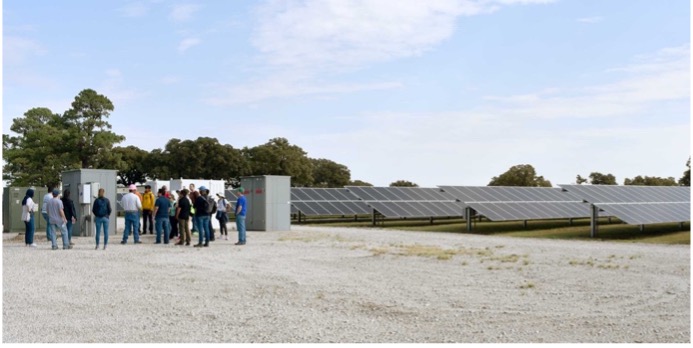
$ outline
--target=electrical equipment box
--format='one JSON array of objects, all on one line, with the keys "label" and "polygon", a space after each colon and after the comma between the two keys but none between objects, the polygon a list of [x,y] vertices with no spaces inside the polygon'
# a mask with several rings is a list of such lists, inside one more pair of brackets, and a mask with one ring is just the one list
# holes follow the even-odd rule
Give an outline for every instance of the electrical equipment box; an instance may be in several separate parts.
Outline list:
[{"label": "electrical equipment box", "polygon": [[263,176],[250,176],[241,178],[241,184],[244,189],[247,202],[246,229],[250,231],[290,231],[290,176],[277,176],[265,175]]},{"label": "electrical equipment box", "polygon": [[94,182],[90,184],[91,188],[90,187],[91,193],[91,202],[93,202],[97,197],[98,199],[98,193],[100,189],[100,183],[96,182]]},{"label": "electrical equipment box", "polygon": [[91,185],[89,184],[80,184],[79,187],[79,203],[82,204],[90,204],[91,202]]}]

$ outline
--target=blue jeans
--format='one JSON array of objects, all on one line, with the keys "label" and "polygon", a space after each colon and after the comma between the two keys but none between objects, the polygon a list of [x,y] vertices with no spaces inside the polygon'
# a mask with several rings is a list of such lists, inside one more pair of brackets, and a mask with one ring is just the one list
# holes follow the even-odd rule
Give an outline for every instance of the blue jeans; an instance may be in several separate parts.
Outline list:
[{"label": "blue jeans", "polygon": [[139,242],[140,238],[139,233],[139,212],[125,212],[125,229],[123,235],[123,242],[127,242],[131,229],[134,236],[135,242]]},{"label": "blue jeans", "polygon": [[43,215],[45,222],[46,220],[46,235],[48,240],[50,241],[51,239],[51,225],[49,219],[49,217],[47,213],[42,213],[42,217]]},{"label": "blue jeans", "polygon": [[96,235],[95,237],[96,241],[96,245],[98,248],[100,237],[101,229],[103,226],[104,236],[104,246],[106,246],[108,242],[109,217],[96,217],[95,219]]},{"label": "blue jeans", "polygon": [[30,221],[25,221],[25,244],[30,245],[34,243],[34,237],[35,227],[34,214],[30,212]]},{"label": "blue jeans", "polygon": [[60,231],[63,244],[63,249],[68,249],[69,245],[69,238],[67,229],[66,224],[51,224],[51,238],[52,246],[57,248],[56,233],[58,231]]},{"label": "blue jeans", "polygon": [[199,239],[199,243],[202,244],[203,242],[203,237],[206,242],[209,242],[210,237],[209,220],[210,217],[207,215],[199,215],[201,216],[196,216],[197,223],[197,227]]},{"label": "blue jeans", "polygon": [[161,239],[162,229],[164,234],[164,243],[169,244],[169,238],[171,227],[168,215],[165,217],[159,217],[155,218],[156,238],[156,243],[161,243]]},{"label": "blue jeans", "polygon": [[236,218],[236,222],[238,233],[238,242],[244,244],[246,243],[246,231],[245,222],[246,216],[242,215],[237,215]]},{"label": "blue jeans", "polygon": [[69,242],[71,243],[71,239],[73,228],[73,224],[71,219],[69,219],[66,224],[67,231],[68,237]]}]

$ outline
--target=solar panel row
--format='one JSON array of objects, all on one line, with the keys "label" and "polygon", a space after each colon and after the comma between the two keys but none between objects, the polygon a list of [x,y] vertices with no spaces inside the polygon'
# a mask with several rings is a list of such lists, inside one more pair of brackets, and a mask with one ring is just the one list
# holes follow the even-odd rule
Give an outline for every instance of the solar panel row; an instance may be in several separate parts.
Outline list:
[{"label": "solar panel row", "polygon": [[467,204],[481,214],[493,221],[507,221],[520,220],[543,219],[568,218],[576,218],[589,216],[589,205],[581,202],[491,202],[479,203],[473,202]]},{"label": "solar panel row", "polygon": [[392,218],[431,217],[452,217],[464,215],[464,204],[457,202],[454,198],[437,188],[399,187],[379,187],[347,186],[346,188],[384,216]]}]

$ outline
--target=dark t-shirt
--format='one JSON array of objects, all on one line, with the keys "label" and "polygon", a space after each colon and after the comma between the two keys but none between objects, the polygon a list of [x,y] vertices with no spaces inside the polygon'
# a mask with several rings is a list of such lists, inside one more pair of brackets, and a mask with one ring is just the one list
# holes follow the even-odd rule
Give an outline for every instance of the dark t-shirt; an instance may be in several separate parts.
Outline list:
[{"label": "dark t-shirt", "polygon": [[189,219],[190,215],[190,210],[191,206],[190,202],[187,197],[183,197],[178,200],[178,206],[180,210],[178,217],[180,219]]},{"label": "dark t-shirt", "polygon": [[155,218],[164,218],[168,219],[168,215],[171,203],[170,202],[165,196],[160,196],[156,199],[155,203],[155,207],[158,207],[157,212]]},{"label": "dark t-shirt", "polygon": [[206,212],[204,208],[206,197],[201,195],[195,200],[194,205],[195,209],[195,213],[197,217],[204,216],[210,216],[210,214]]}]

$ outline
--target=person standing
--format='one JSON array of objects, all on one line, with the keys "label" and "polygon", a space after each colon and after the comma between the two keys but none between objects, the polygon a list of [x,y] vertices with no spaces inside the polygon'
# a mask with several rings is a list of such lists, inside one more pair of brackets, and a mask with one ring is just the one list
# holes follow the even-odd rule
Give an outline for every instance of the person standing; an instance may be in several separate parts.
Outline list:
[{"label": "person standing", "polygon": [[36,203],[33,202],[34,190],[30,188],[31,189],[27,189],[25,196],[22,201],[22,220],[25,224],[25,243],[27,247],[36,247],[36,244],[34,243],[35,223],[34,213],[36,209]]},{"label": "person standing", "polygon": [[96,251],[99,247],[100,233],[103,226],[104,235],[104,239],[103,250],[105,250],[108,243],[109,221],[110,216],[112,211],[111,207],[110,202],[105,196],[105,188],[100,188],[98,192],[98,198],[93,202],[92,212],[95,217],[96,233]]},{"label": "person standing", "polygon": [[49,217],[47,211],[47,205],[48,201],[52,200],[53,196],[52,195],[53,188],[50,186],[48,186],[48,191],[44,196],[42,202],[42,215],[44,219],[46,222],[46,232],[47,240],[50,241],[51,229],[51,225],[49,219]]},{"label": "person standing", "polygon": [[[140,202],[141,204],[143,200],[143,197],[141,193],[137,190],[134,191],[134,192],[137,197],[139,198]],[[141,236],[142,234],[142,225],[139,221],[139,216],[138,218],[138,222],[137,227],[138,225],[138,231]]]},{"label": "person standing", "polygon": [[209,192],[205,186],[201,186],[199,189],[200,195],[196,198],[194,202],[195,212],[195,219],[197,222],[197,226],[199,238],[199,242],[195,247],[209,247],[210,236],[209,223],[210,214],[206,208],[208,204],[207,199]]},{"label": "person standing", "polygon": [[63,192],[62,200],[64,209],[64,213],[67,220],[66,226],[68,234],[68,238],[70,246],[74,246],[75,245],[71,242],[71,238],[73,229],[73,225],[76,221],[76,209],[73,201],[70,197],[70,190],[66,188]]},{"label": "person standing", "polygon": [[246,235],[245,222],[247,210],[247,203],[246,198],[244,195],[244,190],[241,186],[237,190],[239,195],[237,199],[236,206],[235,214],[236,224],[238,232],[238,242],[234,245],[246,245]]},{"label": "person standing", "polygon": [[73,249],[69,244],[69,238],[66,225],[67,221],[64,211],[63,203],[59,197],[60,192],[57,188],[52,191],[52,199],[47,202],[47,206],[46,208],[51,226],[51,236],[52,250],[57,250],[58,248],[56,240],[56,232],[60,230],[63,244],[63,249]]},{"label": "person standing", "polygon": [[224,237],[224,240],[228,240],[228,231],[226,225],[228,221],[228,213],[230,206],[223,195],[221,193],[217,193],[218,198],[217,205],[218,209],[216,215],[217,220],[219,221],[220,229],[220,238]]},{"label": "person standing", "polygon": [[178,222],[176,218],[176,211],[177,203],[175,197],[176,195],[172,192],[167,192],[169,194],[167,197],[170,203],[169,216],[169,221],[171,228],[171,232],[169,238],[170,240],[174,238],[179,236],[178,227]]},{"label": "person standing", "polygon": [[190,201],[187,196],[188,194],[188,189],[184,189],[180,191],[181,196],[178,201],[176,209],[176,217],[178,221],[179,225],[180,241],[175,245],[184,245],[189,246],[191,242],[191,234],[188,223],[190,216],[191,205]]},{"label": "person standing", "polygon": [[142,234],[146,234],[148,228],[149,230],[149,234],[153,234],[154,227],[153,220],[153,216],[152,211],[153,211],[156,198],[151,190],[151,185],[145,185],[145,191],[142,197],[142,221],[143,219],[142,228]]},{"label": "person standing", "polygon": [[162,188],[158,190],[158,196],[155,202],[154,207],[153,214],[155,218],[156,228],[156,240],[155,244],[162,244],[162,229],[163,231],[163,236],[164,244],[168,244],[171,227],[169,218],[170,202],[165,196],[165,189]]},{"label": "person standing", "polygon": [[[189,186],[189,198],[192,206],[194,207],[194,201],[200,193],[195,189],[195,185],[196,184],[192,183]],[[195,219],[195,212],[193,211],[191,212],[191,216],[192,224],[191,233],[193,233],[197,232],[197,223]]]},{"label": "person standing", "polygon": [[124,195],[121,200],[121,205],[125,212],[125,227],[121,244],[126,244],[131,230],[134,236],[134,244],[140,244],[139,225],[139,213],[142,208],[142,203],[135,193],[137,190],[136,185],[132,184],[129,187],[129,193]]}]

